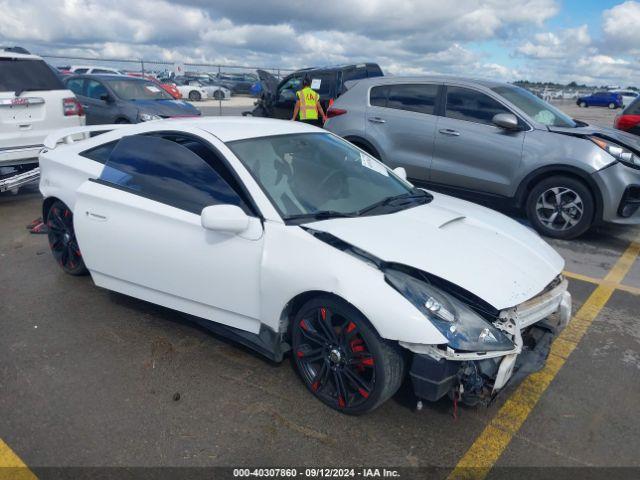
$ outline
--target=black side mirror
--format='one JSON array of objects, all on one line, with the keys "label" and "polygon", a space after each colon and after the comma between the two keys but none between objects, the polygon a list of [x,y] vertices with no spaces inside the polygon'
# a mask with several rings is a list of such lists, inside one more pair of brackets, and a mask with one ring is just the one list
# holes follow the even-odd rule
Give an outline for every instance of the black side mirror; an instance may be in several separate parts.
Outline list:
[{"label": "black side mirror", "polygon": [[504,129],[509,130],[515,131],[520,129],[517,117],[514,114],[508,113],[495,114],[491,121],[497,126]]}]

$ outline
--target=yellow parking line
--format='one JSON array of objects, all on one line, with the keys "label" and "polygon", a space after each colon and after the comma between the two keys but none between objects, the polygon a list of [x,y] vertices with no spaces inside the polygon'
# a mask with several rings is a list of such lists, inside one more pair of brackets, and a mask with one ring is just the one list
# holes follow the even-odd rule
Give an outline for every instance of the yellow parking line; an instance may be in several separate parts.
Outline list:
[{"label": "yellow parking line", "polygon": [[11,449],[5,442],[0,439],[0,480],[33,480],[37,478],[22,461]]},{"label": "yellow parking line", "polygon": [[640,295],[640,288],[627,285],[619,283],[612,282],[608,282],[604,279],[600,279],[577,273],[566,271],[562,272],[566,277],[594,284],[600,285],[606,283],[613,288],[637,295]]},{"label": "yellow parking line", "polygon": [[582,338],[593,321],[608,301],[615,290],[614,284],[618,284],[622,281],[640,253],[640,243],[632,242],[606,276],[578,311],[569,324],[553,343],[546,365],[542,370],[527,377],[507,400],[460,460],[449,476],[448,480],[469,479],[480,480],[485,478],[523,424],[549,385]]}]

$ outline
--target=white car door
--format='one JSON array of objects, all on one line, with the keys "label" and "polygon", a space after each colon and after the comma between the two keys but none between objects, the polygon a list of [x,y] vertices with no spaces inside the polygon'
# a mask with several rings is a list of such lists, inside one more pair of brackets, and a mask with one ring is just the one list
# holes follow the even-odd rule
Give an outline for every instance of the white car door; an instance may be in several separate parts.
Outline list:
[{"label": "white car door", "polygon": [[[240,193],[232,174],[213,148],[195,137],[176,133],[169,135],[136,135],[124,137],[114,149],[99,179],[86,181],[79,189],[74,218],[74,226],[84,261],[97,285],[174,309],[254,333],[259,332],[259,283],[263,244],[262,223],[251,201]],[[216,204],[233,204],[243,209],[250,217],[248,230],[237,235],[208,230],[202,228],[200,214],[203,207]]]}]

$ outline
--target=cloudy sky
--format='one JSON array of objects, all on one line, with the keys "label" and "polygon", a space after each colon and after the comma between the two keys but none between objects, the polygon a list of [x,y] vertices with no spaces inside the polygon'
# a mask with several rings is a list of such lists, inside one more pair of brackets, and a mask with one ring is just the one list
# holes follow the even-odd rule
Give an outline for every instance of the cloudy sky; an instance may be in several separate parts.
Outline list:
[{"label": "cloudy sky", "polygon": [[586,82],[592,84],[640,85],[640,1],[565,0],[324,0],[315,2],[298,0],[55,0],[0,0],[0,45],[20,44],[36,53],[201,62],[288,67],[299,67],[359,61],[377,61],[389,74],[450,73],[512,80],[519,79]]}]

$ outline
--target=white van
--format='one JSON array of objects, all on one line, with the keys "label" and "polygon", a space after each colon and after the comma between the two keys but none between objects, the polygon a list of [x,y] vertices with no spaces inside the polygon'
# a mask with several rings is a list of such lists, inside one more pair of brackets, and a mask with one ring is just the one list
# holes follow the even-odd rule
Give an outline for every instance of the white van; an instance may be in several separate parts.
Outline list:
[{"label": "white van", "polygon": [[85,125],[85,118],[82,107],[72,92],[66,89],[57,73],[38,56],[17,52],[18,49],[0,49],[0,192],[7,190],[17,191],[18,187],[38,178],[38,156],[42,148],[45,137],[58,129]]}]

